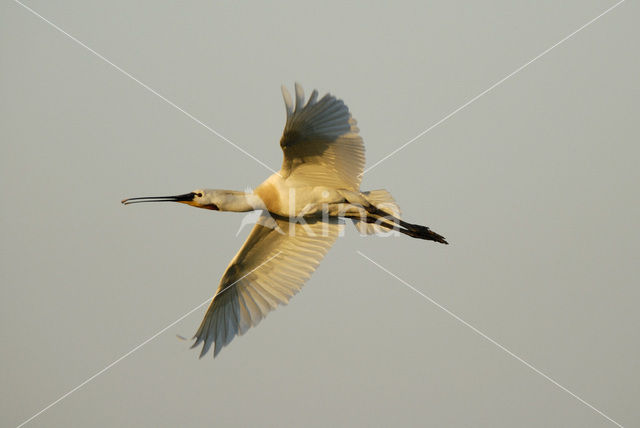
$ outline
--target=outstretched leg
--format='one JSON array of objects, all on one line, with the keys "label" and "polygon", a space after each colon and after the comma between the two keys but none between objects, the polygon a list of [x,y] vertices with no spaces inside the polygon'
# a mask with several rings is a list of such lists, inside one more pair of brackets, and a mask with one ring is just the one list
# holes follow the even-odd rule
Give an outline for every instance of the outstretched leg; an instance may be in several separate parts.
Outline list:
[{"label": "outstretched leg", "polygon": [[[339,194],[345,198],[343,202],[330,205],[330,215],[337,215],[372,224],[376,224],[385,229],[392,230],[397,230],[405,235],[420,239],[430,240],[444,244],[448,244],[444,237],[434,232],[429,227],[406,222],[388,212],[389,209],[399,212],[397,205],[389,193],[384,190],[379,190],[367,192],[357,192],[340,189]],[[378,205],[385,208],[379,208]],[[335,213],[339,210],[339,214]]]},{"label": "outstretched leg", "polygon": [[[425,226],[409,223],[402,220],[391,215],[371,204],[366,209],[369,217],[374,218],[374,221],[364,220],[368,222],[376,222],[375,218],[381,218],[396,225],[398,230],[402,233],[415,238],[430,240],[444,244],[448,244],[444,237],[434,232],[429,228]],[[387,227],[384,224],[383,227]]]},{"label": "outstretched leg", "polygon": [[396,230],[401,233],[414,238],[429,240],[445,244],[448,244],[444,237],[434,232],[425,226],[408,223],[401,220],[370,204],[366,207],[356,205],[347,203],[335,204],[330,205],[329,216],[338,216],[363,221],[367,223],[375,224],[387,230]]}]

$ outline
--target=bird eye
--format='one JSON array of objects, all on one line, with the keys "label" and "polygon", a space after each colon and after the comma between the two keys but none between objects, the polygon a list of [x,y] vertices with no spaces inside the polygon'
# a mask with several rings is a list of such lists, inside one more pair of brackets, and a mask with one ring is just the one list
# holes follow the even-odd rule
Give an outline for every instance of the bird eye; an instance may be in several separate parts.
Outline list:
[{"label": "bird eye", "polygon": [[201,192],[197,192],[196,194],[195,192],[195,196],[200,197],[204,196],[203,195]]}]

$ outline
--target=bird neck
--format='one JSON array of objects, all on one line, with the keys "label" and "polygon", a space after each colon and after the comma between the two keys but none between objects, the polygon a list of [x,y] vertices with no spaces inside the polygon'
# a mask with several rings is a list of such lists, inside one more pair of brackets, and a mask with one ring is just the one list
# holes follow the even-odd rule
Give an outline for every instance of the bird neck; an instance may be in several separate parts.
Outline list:
[{"label": "bird neck", "polygon": [[264,205],[261,199],[256,194],[236,191],[223,191],[225,192],[223,200],[219,207],[219,211],[241,212],[245,212],[264,209]]}]

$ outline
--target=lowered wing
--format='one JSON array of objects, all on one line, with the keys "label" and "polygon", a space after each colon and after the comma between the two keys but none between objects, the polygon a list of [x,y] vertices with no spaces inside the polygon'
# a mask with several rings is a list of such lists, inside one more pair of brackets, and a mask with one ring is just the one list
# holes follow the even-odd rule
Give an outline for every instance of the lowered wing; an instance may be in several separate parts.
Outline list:
[{"label": "lowered wing", "polygon": [[251,327],[255,326],[271,311],[281,304],[286,304],[292,296],[296,294],[314,271],[339,234],[341,224],[316,219],[305,224],[291,223],[285,219],[274,219],[265,213],[254,227],[244,244],[225,271],[217,291],[195,336],[196,340],[192,347],[204,343],[200,356],[204,356],[214,343],[214,357],[237,335],[242,335]]}]

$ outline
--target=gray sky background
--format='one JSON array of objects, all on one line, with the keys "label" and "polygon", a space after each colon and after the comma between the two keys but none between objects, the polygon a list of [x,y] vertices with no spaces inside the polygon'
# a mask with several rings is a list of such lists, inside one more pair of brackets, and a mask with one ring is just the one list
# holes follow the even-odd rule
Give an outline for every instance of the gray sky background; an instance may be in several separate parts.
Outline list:
[{"label": "gray sky background", "polygon": [[[28,426],[516,426],[608,427],[614,425],[358,255],[363,252],[623,425],[632,426],[639,422],[640,362],[638,263],[640,251],[639,155],[638,4],[629,0],[364,176],[363,189],[385,188],[392,192],[409,221],[425,224],[447,237],[450,247],[406,238],[361,238],[353,228],[335,245],[301,293],[216,357],[200,360],[176,334],[192,337],[206,308],[202,308],[33,421]],[[2,239],[0,306],[0,424],[14,427],[212,295],[223,272],[250,229],[234,236],[243,215],[211,212],[176,205],[120,206],[122,197],[182,193],[200,187],[239,189],[259,184],[270,172],[12,1],[0,3],[0,220]],[[26,4],[277,170],[282,157],[278,144],[285,117],[279,86],[300,81],[308,93],[314,88],[343,98],[360,124],[369,166],[614,4],[610,1],[463,2],[331,3],[102,2],[29,0]]]}]

